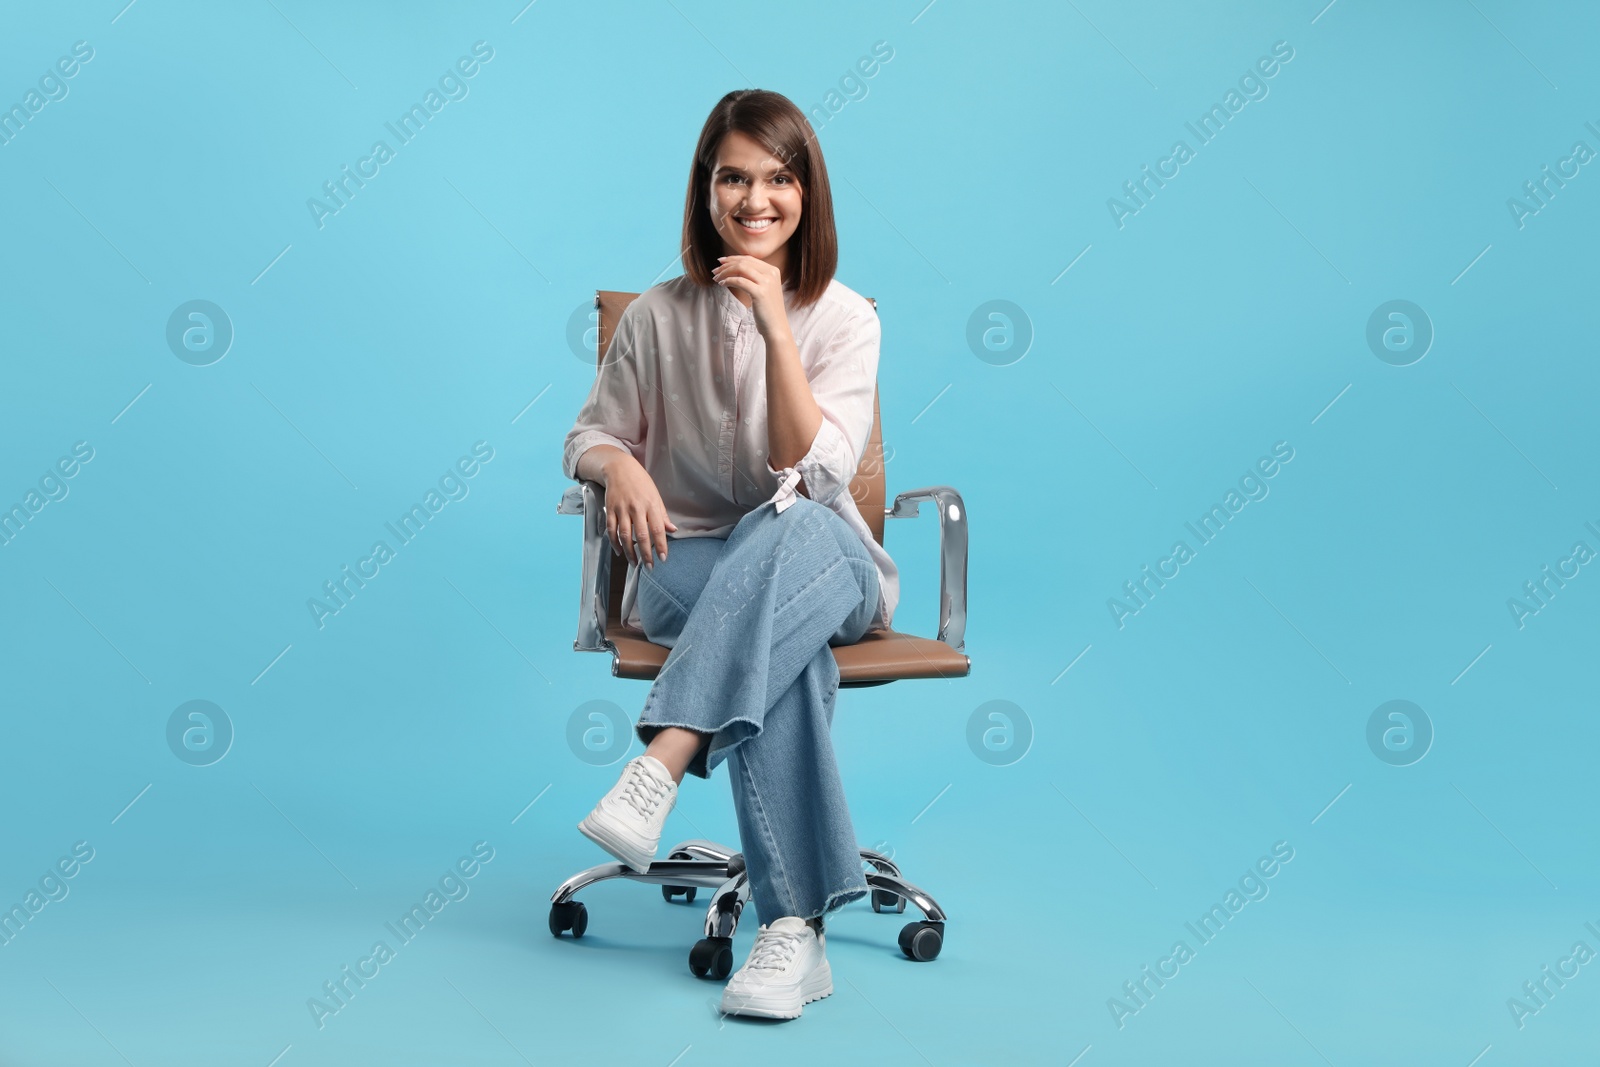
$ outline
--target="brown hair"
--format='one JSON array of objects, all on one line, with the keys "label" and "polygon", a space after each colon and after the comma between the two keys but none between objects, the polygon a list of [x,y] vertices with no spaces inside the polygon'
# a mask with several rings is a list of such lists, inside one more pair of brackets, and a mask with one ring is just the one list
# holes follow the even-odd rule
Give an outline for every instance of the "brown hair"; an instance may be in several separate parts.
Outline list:
[{"label": "brown hair", "polygon": [[802,189],[802,217],[789,245],[789,263],[785,286],[793,289],[796,306],[807,306],[822,297],[837,268],[837,241],[830,187],[821,149],[807,117],[785,96],[768,90],[748,89],[729,92],[713,108],[704,125],[695,148],[687,192],[682,239],[685,274],[698,285],[709,286],[723,245],[710,216],[710,178],[718,147],[727,133],[737,130],[757,141],[793,172]]}]

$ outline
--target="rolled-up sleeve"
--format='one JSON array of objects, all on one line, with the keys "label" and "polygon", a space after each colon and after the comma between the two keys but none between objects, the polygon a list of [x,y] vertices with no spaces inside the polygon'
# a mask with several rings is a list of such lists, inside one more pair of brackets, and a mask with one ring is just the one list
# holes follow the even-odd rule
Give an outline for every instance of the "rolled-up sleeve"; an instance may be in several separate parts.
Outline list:
[{"label": "rolled-up sleeve", "polygon": [[[875,309],[865,304],[861,312],[849,318],[827,343],[815,362],[807,370],[808,382],[823,417],[809,451],[795,463],[793,468],[803,480],[810,499],[828,506],[840,492],[846,492],[857,471],[872,429],[881,329]],[[784,474],[767,463],[767,470],[781,482]]]},{"label": "rolled-up sleeve", "polygon": [[620,317],[608,348],[589,393],[565,439],[562,461],[564,475],[576,480],[578,462],[584,452],[598,444],[609,444],[627,452],[642,462],[646,419],[640,387],[638,330],[640,314],[631,303]]}]

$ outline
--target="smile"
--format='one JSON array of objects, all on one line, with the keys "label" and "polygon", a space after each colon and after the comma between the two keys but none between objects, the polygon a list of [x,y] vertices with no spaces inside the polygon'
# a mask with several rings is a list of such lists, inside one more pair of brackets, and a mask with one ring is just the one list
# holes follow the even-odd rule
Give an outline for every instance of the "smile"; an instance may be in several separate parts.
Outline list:
[{"label": "smile", "polygon": [[737,218],[736,221],[744,228],[749,231],[758,232],[764,231],[774,224],[776,220],[772,218],[754,219]]}]

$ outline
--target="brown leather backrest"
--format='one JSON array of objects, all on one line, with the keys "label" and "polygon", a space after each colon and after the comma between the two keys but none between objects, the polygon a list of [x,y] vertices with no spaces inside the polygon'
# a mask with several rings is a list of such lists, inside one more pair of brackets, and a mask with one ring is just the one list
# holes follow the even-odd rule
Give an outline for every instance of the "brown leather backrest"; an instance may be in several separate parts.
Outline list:
[{"label": "brown leather backrest", "polygon": [[[864,521],[878,543],[883,544],[886,495],[878,389],[875,381],[872,426],[864,453],[849,489],[851,495]],[[615,326],[626,307],[637,297],[636,293],[599,290],[595,296],[595,306],[598,312],[597,370],[611,339]],[[623,586],[627,567],[613,565],[611,573],[612,594],[608,621],[615,622],[619,620]],[[869,297],[869,302],[876,311],[876,300]]]}]

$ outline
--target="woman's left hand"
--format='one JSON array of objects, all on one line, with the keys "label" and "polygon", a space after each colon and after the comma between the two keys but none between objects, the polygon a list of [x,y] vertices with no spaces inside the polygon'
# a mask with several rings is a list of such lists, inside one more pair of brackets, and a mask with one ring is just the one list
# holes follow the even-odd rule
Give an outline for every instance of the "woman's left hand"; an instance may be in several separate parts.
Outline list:
[{"label": "woman's left hand", "polygon": [[782,274],[779,269],[756,257],[742,254],[719,257],[720,264],[713,272],[714,281],[731,289],[741,289],[750,294],[758,332],[770,344],[773,338],[773,330],[780,328],[787,333],[789,327],[784,303]]}]

